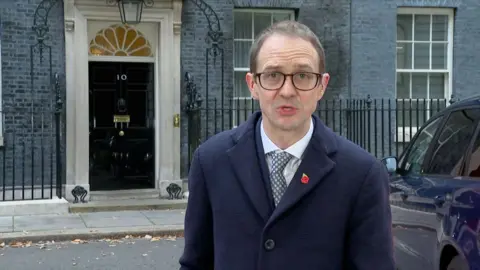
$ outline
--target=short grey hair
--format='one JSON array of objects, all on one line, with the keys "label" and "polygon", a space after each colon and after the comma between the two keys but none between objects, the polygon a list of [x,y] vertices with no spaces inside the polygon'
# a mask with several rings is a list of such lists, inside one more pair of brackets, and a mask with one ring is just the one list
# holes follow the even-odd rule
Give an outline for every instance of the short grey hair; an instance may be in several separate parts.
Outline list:
[{"label": "short grey hair", "polygon": [[317,52],[319,57],[319,72],[321,73],[325,72],[325,55],[323,47],[316,34],[306,25],[296,21],[292,20],[287,20],[278,22],[263,30],[256,38],[251,47],[250,52],[250,72],[253,73],[257,72],[257,60],[258,54],[263,44],[267,38],[275,34],[285,35],[285,36],[301,38],[311,43]]}]

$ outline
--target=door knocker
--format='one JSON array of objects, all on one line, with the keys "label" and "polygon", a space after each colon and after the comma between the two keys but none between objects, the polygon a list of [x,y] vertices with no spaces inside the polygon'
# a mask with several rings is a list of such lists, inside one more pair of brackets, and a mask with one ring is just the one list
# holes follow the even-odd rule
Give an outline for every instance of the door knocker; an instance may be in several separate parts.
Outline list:
[{"label": "door knocker", "polygon": [[119,98],[121,99],[118,99],[117,103],[117,107],[118,111],[122,113],[126,112],[127,108],[126,107],[126,102],[123,98]]}]

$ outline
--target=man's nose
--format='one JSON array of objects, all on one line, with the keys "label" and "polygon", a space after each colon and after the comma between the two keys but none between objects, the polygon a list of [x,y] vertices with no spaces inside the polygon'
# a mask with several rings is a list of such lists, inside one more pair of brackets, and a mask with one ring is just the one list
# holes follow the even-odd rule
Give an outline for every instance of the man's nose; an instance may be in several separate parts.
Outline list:
[{"label": "man's nose", "polygon": [[285,83],[284,84],[280,89],[279,95],[286,97],[290,97],[296,95],[296,90],[294,84],[293,86],[293,81],[291,76],[287,76],[285,79]]}]

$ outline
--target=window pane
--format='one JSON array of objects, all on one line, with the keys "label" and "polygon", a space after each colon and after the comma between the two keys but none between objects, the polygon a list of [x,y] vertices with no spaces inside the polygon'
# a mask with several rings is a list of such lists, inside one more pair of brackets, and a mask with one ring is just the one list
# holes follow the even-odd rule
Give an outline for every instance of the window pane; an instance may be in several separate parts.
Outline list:
[{"label": "window pane", "polygon": [[432,69],[447,69],[447,45],[446,43],[444,44],[432,44]]},{"label": "window pane", "polygon": [[253,38],[252,33],[252,13],[246,12],[234,12],[234,38],[237,39],[251,39]]},{"label": "window pane", "polygon": [[400,42],[398,43],[397,44],[397,68],[400,69],[412,69],[412,43],[404,43]]},{"label": "window pane", "polygon": [[445,76],[447,75],[440,73],[432,73],[428,76],[430,76],[430,82],[429,80],[430,87],[429,92],[430,90],[430,98],[433,99],[441,99],[445,98]]},{"label": "window pane", "polygon": [[429,41],[430,39],[430,15],[415,15],[414,18],[414,30],[415,28],[414,36],[414,40],[417,41]]},{"label": "window pane", "polygon": [[404,160],[405,161],[401,161],[403,172],[410,174],[418,174],[421,172],[422,166],[426,153],[436,131],[439,125],[441,117],[432,122],[425,128],[420,131],[419,135],[413,143],[412,146]]},{"label": "window pane", "polygon": [[246,72],[242,71],[235,71],[234,77],[234,81],[235,97],[250,97],[251,95],[248,87],[246,81],[245,76],[246,78]]},{"label": "window pane", "polygon": [[430,44],[426,43],[428,44],[416,43],[418,44],[414,44],[414,68],[417,69],[428,69],[430,68],[429,64],[430,56]]},{"label": "window pane", "polygon": [[234,67],[237,68],[248,68],[249,66],[249,52],[252,42],[248,41],[234,41]]},{"label": "window pane", "polygon": [[412,24],[413,16],[411,15],[403,15],[403,14],[397,16],[397,40],[407,40],[411,41],[412,39]]},{"label": "window pane", "polygon": [[397,86],[396,84],[397,89],[397,93],[396,95],[398,99],[406,99],[410,98],[410,73],[397,73]]},{"label": "window pane", "polygon": [[412,76],[412,98],[417,99],[426,99],[427,97],[427,89],[428,73],[413,73]]},{"label": "window pane", "polygon": [[476,139],[472,149],[473,150],[470,157],[470,162],[468,167],[465,171],[467,176],[476,178],[480,178],[480,134],[479,134]]},{"label": "window pane", "polygon": [[291,14],[289,13],[273,13],[273,23],[275,23],[281,21],[287,20],[291,20]]},{"label": "window pane", "polygon": [[428,169],[427,173],[445,175],[458,176],[461,168],[461,163],[467,148],[471,140],[475,128],[474,124],[478,118],[480,113],[479,109],[472,109],[470,110],[463,110],[452,113],[439,136],[432,153],[432,160]]},{"label": "window pane", "polygon": [[432,40],[435,41],[448,41],[448,16],[446,15],[433,15],[432,18]]},{"label": "window pane", "polygon": [[262,31],[266,28],[270,26],[272,22],[272,14],[270,13],[254,13],[254,31],[255,37]]}]

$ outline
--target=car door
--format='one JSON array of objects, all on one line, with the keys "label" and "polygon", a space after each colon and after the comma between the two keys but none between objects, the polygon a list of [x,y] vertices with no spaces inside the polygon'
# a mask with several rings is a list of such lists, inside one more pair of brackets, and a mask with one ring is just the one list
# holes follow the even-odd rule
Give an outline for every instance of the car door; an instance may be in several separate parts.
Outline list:
[{"label": "car door", "polygon": [[480,123],[474,135],[474,139],[466,152],[466,157],[463,165],[462,176],[455,179],[458,184],[452,191],[452,200],[447,200],[444,204],[444,210],[442,223],[443,234],[439,236],[439,247],[437,250],[437,261],[450,261],[451,257],[445,257],[444,250],[454,246],[464,261],[468,263],[470,270],[480,270],[480,237],[479,239],[480,224],[479,220],[480,214]]},{"label": "car door", "polygon": [[[432,142],[443,121],[443,114],[429,120],[417,133],[414,137],[399,161],[399,166],[396,174],[390,180],[391,193],[390,194],[390,201],[392,213],[392,221],[395,246],[395,253],[396,263],[399,270],[421,270],[429,269],[431,263],[425,255],[427,247],[418,245],[418,237],[430,239],[433,237],[432,232],[425,233],[424,227],[432,227],[434,225],[429,215],[425,216],[425,211],[421,211],[423,204],[415,197],[415,192],[424,185],[424,177],[423,173],[429,150],[431,148]],[[425,244],[426,240],[421,243]]]},{"label": "car door", "polygon": [[[403,174],[403,185],[408,192],[401,194],[404,204],[402,209],[404,228],[399,230],[398,239],[403,244],[415,255],[416,259],[420,259],[423,269],[434,269],[438,261],[437,240],[443,233],[445,217],[449,216],[449,206],[455,192],[463,187],[465,182],[461,180],[465,167],[465,158],[477,128],[480,117],[480,108],[466,108],[453,111],[445,116],[445,120],[439,128],[429,145],[422,165],[420,174]],[[407,170],[409,163],[407,159],[405,165]],[[412,269],[410,265],[408,269]]]}]

